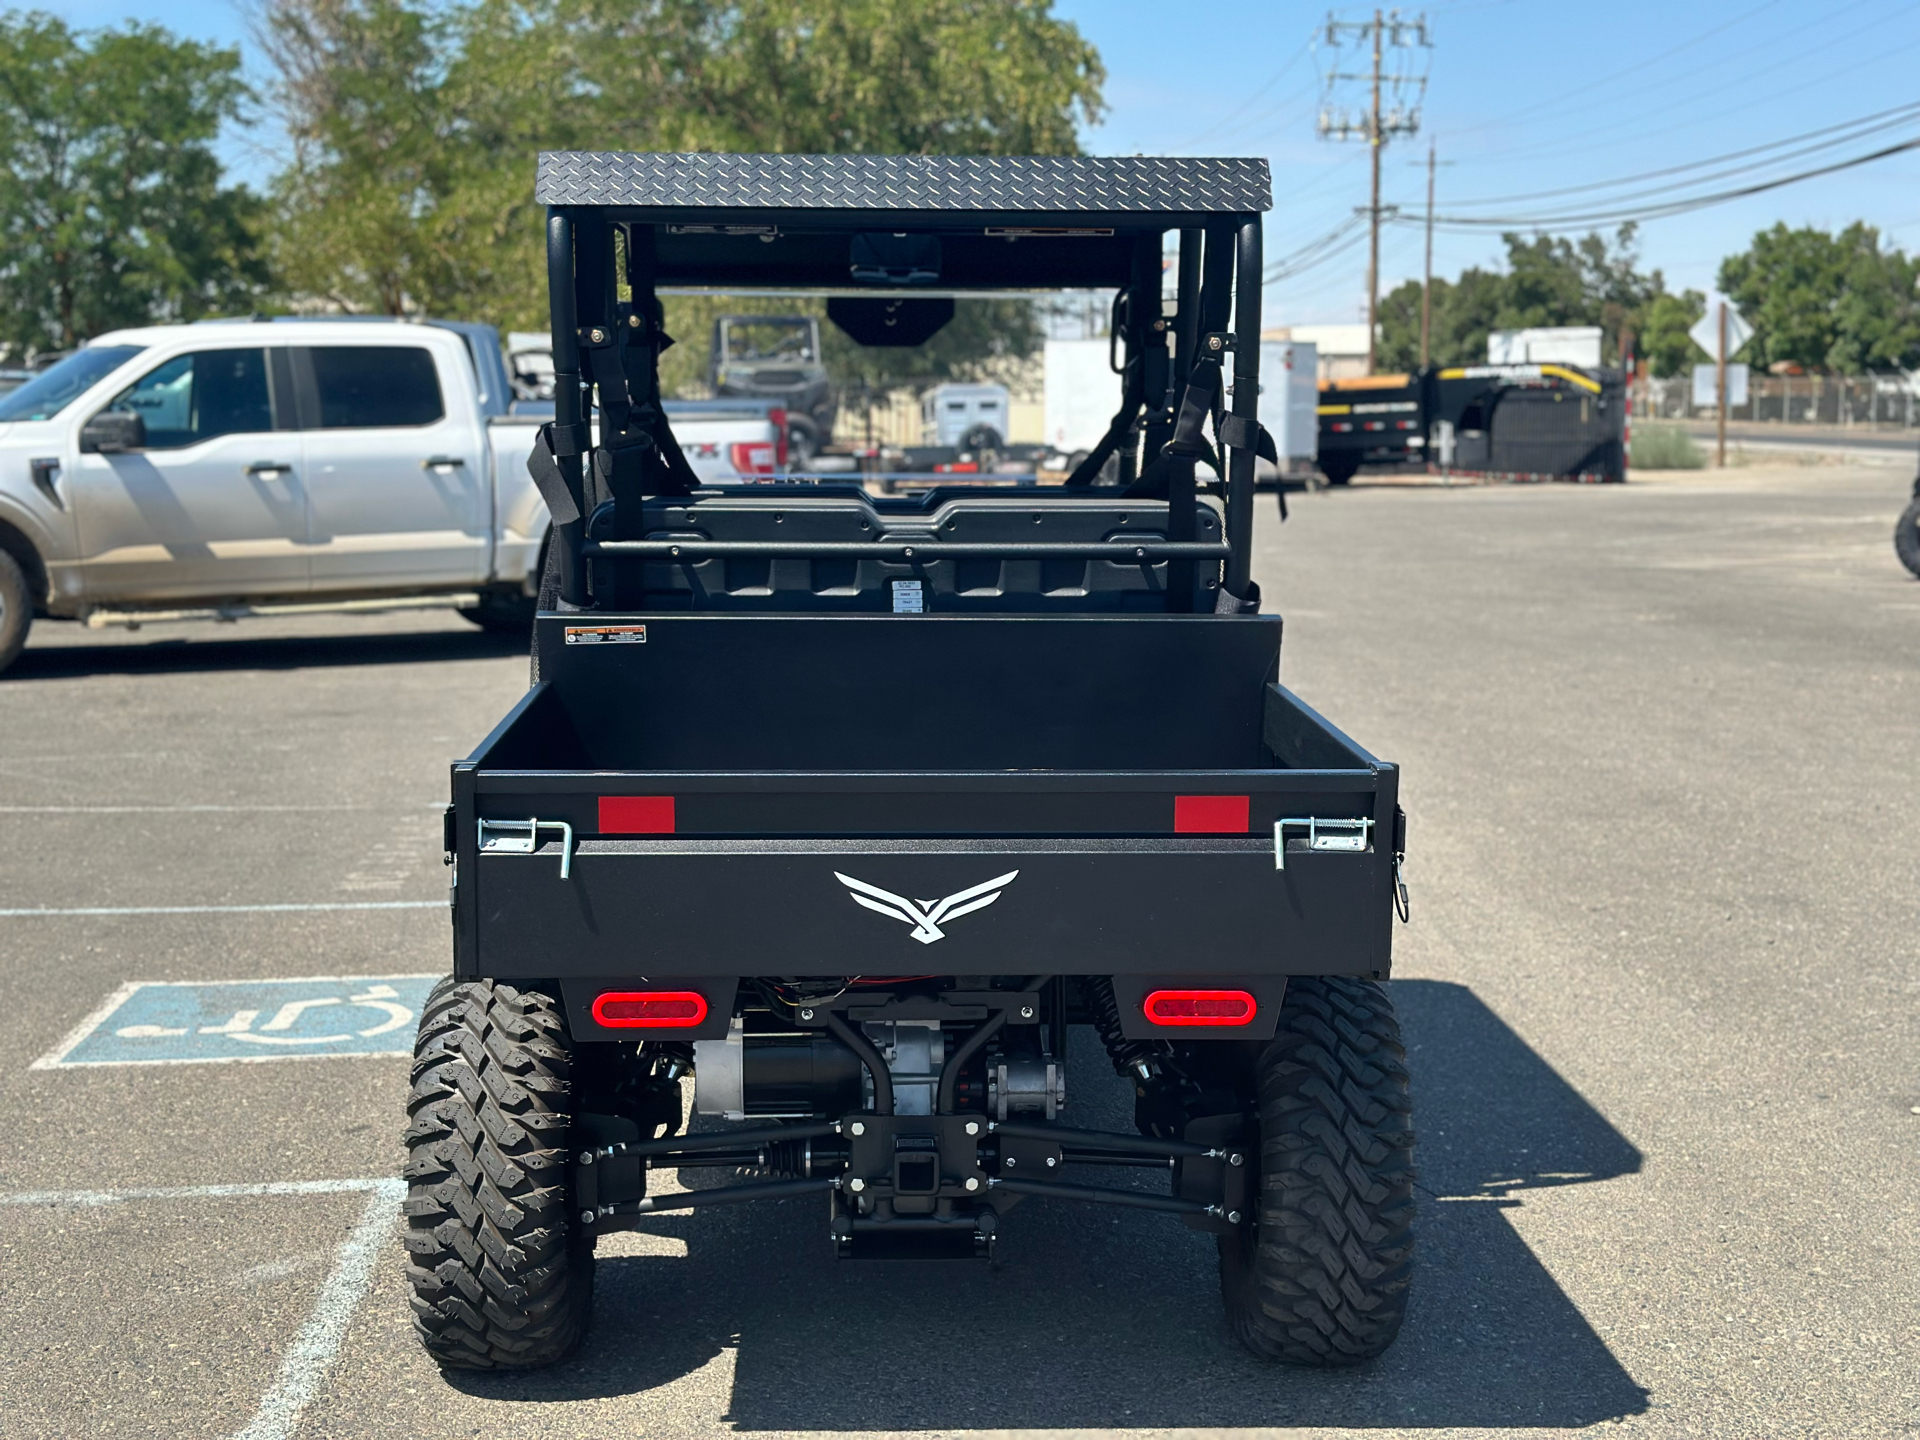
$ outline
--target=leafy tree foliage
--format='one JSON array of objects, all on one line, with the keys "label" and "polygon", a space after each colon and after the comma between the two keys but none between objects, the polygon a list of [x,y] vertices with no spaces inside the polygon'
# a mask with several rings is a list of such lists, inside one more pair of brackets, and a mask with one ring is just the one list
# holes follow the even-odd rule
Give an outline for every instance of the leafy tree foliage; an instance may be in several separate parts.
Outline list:
[{"label": "leafy tree foliage", "polygon": [[[1435,279],[1432,296],[1431,356],[1436,365],[1485,363],[1489,331],[1546,326],[1598,325],[1603,329],[1602,357],[1617,364],[1623,337],[1642,335],[1653,307],[1667,293],[1661,272],[1639,270],[1634,228],[1629,224],[1610,240],[1596,232],[1574,241],[1563,237],[1505,235],[1506,263],[1502,270],[1468,269],[1455,281]],[[1416,281],[1403,284],[1383,298],[1381,360],[1383,369],[1410,369],[1418,362],[1421,285]]]},{"label": "leafy tree foliage", "polygon": [[1809,370],[1857,373],[1863,370],[1920,366],[1920,260],[1891,247],[1883,248],[1878,230],[1859,221],[1836,235],[1810,227],[1794,230],[1780,224],[1757,234],[1748,250],[1721,263],[1719,283],[1756,330],[1746,354],[1759,363],[1791,362]]},{"label": "leafy tree foliage", "polygon": [[[354,310],[457,313],[526,329],[545,325],[544,251],[532,193],[533,155],[542,148],[887,153],[1074,153],[1077,120],[1099,116],[1104,75],[1095,50],[1043,0],[472,0],[271,0],[262,32],[282,78],[277,94],[300,153],[279,187],[285,221],[276,238],[276,256],[292,292],[323,296]],[[712,306],[673,301],[668,326],[682,341],[668,357],[669,376],[683,389],[704,373]]]},{"label": "leafy tree foliage", "polygon": [[260,202],[242,188],[224,185],[212,145],[223,122],[239,119],[248,97],[237,51],[174,38],[152,25],[80,34],[46,13],[0,13],[0,343],[15,353],[67,348],[108,329],[246,309],[267,279],[255,234]]},{"label": "leafy tree foliage", "polygon": [[1690,339],[1689,330],[1705,315],[1706,297],[1700,291],[1689,289],[1677,295],[1667,293],[1656,295],[1640,316],[1640,329],[1636,342],[1637,353],[1648,361],[1652,373],[1661,376],[1677,375],[1710,357]]}]

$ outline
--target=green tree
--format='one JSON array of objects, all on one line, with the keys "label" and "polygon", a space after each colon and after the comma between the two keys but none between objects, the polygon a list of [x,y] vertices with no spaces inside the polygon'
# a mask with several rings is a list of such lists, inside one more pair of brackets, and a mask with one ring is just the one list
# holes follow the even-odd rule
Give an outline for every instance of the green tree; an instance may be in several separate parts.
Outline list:
[{"label": "green tree", "polygon": [[[1666,293],[1662,273],[1639,270],[1634,227],[1627,225],[1610,240],[1597,232],[1574,241],[1564,237],[1503,235],[1507,259],[1503,270],[1466,269],[1457,281],[1434,280],[1432,296],[1431,356],[1436,365],[1484,363],[1491,330],[1552,326],[1600,326],[1603,332],[1602,356],[1612,364],[1620,360],[1625,333],[1641,334],[1649,308]],[[1419,349],[1420,283],[1408,281],[1383,299],[1381,361],[1385,369],[1411,368],[1417,361]]]},{"label": "green tree", "polygon": [[1878,230],[1858,221],[1837,235],[1810,227],[1795,230],[1781,224],[1756,234],[1749,249],[1722,262],[1718,283],[1756,329],[1746,354],[1757,363],[1791,362],[1808,369],[1849,373],[1867,369],[1920,366],[1920,261],[1892,247],[1882,248]]},{"label": "green tree", "polygon": [[[1485,363],[1489,331],[1499,327],[1507,276],[1475,267],[1464,271],[1456,282],[1437,277],[1433,282],[1430,349],[1432,363],[1443,366]],[[1382,299],[1382,340],[1379,352],[1379,367],[1386,371],[1412,370],[1418,363],[1421,301],[1421,283],[1409,280]]]},{"label": "green tree", "polygon": [[[704,150],[897,153],[1073,153],[1077,121],[1098,118],[1103,75],[1096,52],[1042,0],[557,0],[271,0],[262,30],[282,80],[275,90],[300,153],[278,188],[286,217],[275,246],[292,290],[361,310],[456,312],[523,327],[544,323],[544,252],[531,181],[539,149]],[[668,318],[683,347],[669,356],[672,373],[704,374],[709,313],[676,302]]]},{"label": "green tree", "polygon": [[1705,314],[1706,298],[1700,291],[1688,289],[1678,295],[1662,294],[1655,297],[1642,312],[1636,344],[1637,353],[1646,359],[1653,374],[1664,377],[1683,373],[1693,364],[1703,362],[1709,358],[1690,338],[1689,330]]},{"label": "green tree", "polygon": [[48,14],[14,12],[0,16],[0,337],[10,351],[63,350],[107,329],[198,317],[248,307],[268,279],[255,234],[261,202],[242,187],[224,185],[212,146],[223,123],[241,120],[248,97],[236,50],[175,39],[160,27],[133,23],[123,29],[80,33]]}]

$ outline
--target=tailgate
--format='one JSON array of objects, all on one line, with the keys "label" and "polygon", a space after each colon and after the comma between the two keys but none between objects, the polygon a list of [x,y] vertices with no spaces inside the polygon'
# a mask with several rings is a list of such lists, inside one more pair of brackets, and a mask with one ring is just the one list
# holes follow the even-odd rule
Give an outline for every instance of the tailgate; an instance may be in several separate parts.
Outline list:
[{"label": "tailgate", "polygon": [[590,771],[534,768],[514,726],[538,730],[539,688],[454,775],[457,856],[456,971],[496,978],[806,974],[1205,973],[1388,974],[1398,825],[1397,769],[1368,755],[1277,683],[1266,688],[1264,738],[1273,768],[1211,771],[866,773]]}]

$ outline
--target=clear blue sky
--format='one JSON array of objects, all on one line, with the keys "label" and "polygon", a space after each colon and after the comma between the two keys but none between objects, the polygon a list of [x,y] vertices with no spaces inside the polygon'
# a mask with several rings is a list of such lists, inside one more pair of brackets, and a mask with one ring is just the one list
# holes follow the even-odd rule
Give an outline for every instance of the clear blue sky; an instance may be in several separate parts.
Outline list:
[{"label": "clear blue sky", "polygon": [[[1434,42],[1421,136],[1387,147],[1384,198],[1416,213],[1424,204],[1424,159],[1429,136],[1440,148],[1440,213],[1463,202],[1591,184],[1712,158],[1920,100],[1920,5],[1892,0],[1780,0],[1550,4],[1535,0],[1442,0],[1425,8]],[[1271,158],[1276,186],[1268,255],[1286,255],[1325,233],[1366,202],[1366,147],[1316,139],[1323,56],[1305,48],[1328,7],[1233,0],[1182,6],[1159,0],[1056,0],[1056,7],[1099,47],[1108,69],[1109,116],[1085,138],[1094,153],[1259,154]],[[1836,227],[1864,218],[1908,251],[1920,248],[1920,150],[1886,161],[1641,227],[1642,263],[1663,269],[1670,285],[1708,288],[1719,261],[1775,221]],[[1364,317],[1364,243],[1269,290],[1268,323],[1356,320]],[[107,25],[138,14],[198,37],[247,46],[246,21],[232,0],[156,8],[106,0],[45,4],[78,26]],[[1497,232],[1439,235],[1435,271],[1446,276],[1502,254]],[[1382,245],[1385,285],[1420,274],[1422,237],[1415,227],[1389,227]],[[1920,119],[1765,171],[1785,174],[1920,134]],[[228,143],[230,164],[253,179],[272,170],[270,133]],[[1482,208],[1478,213],[1532,215],[1592,198],[1578,196]],[[1751,178],[1742,174],[1696,187],[1722,189]],[[1358,8],[1336,10],[1344,19],[1370,16]]]}]

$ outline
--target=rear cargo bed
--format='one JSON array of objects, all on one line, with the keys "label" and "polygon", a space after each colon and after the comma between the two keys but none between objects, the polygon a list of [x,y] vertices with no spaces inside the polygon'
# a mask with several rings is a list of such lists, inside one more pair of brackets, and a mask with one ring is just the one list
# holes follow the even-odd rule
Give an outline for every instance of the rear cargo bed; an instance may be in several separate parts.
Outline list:
[{"label": "rear cargo bed", "polygon": [[[804,974],[1388,974],[1398,777],[1276,683],[1281,623],[1275,617],[541,616],[543,679],[473,755],[454,766],[457,970],[463,976],[520,978]],[[889,914],[874,893],[930,906],[990,881],[995,898],[926,927]]]}]

